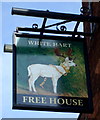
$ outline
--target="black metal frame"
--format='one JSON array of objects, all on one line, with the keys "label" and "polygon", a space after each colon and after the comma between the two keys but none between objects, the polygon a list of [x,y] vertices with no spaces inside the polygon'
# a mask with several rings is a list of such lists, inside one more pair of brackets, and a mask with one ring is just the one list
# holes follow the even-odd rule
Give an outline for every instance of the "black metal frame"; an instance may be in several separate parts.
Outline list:
[{"label": "black metal frame", "polygon": [[[43,33],[50,33],[59,34],[68,35],[72,35],[72,37],[75,37],[75,35],[88,36],[92,36],[94,34],[90,33],[78,32],[75,30],[74,32],[72,31],[60,31],[47,29],[45,29],[44,28]],[[38,29],[32,28],[28,28],[24,27],[26,28],[21,27],[17,27],[16,30],[16,31],[20,31],[18,32],[22,31],[35,32],[42,32],[42,29],[40,27],[39,29],[37,28]],[[67,37],[67,36],[66,35],[66,37]]]},{"label": "black metal frame", "polygon": [[100,17],[90,16],[77,15],[73,14],[60,13],[56,12],[45,11],[35,10],[28,9],[16,8],[12,8],[12,15],[15,15],[13,14],[17,15],[32,16],[37,17],[41,17],[46,18],[44,17],[54,19],[68,20],[73,21],[88,22],[93,22],[100,23]]},{"label": "black metal frame", "polygon": [[[72,37],[76,37],[74,36],[78,35],[78,37],[83,36],[92,36],[93,34],[91,33],[77,32],[78,27],[81,21],[82,22],[91,22],[100,23],[100,17],[90,16],[89,15],[89,9],[87,8],[83,8],[83,7],[80,9],[81,13],[80,15],[70,14],[63,13],[51,12],[49,10],[45,11],[35,10],[28,9],[18,8],[12,8],[12,15],[20,15],[29,16],[36,17],[40,17],[44,18],[43,23],[41,29],[40,27],[39,29],[37,24],[33,24],[32,28],[23,28],[19,27],[17,28],[17,32],[20,31],[29,31],[40,32],[40,36],[44,35],[42,34],[44,33],[48,33],[61,34],[72,35]],[[61,29],[58,29],[58,25],[64,24],[68,22],[72,22],[73,21],[77,21],[76,25],[75,26],[74,31],[66,31],[67,28],[65,26],[61,26]],[[46,22],[48,18],[52,19],[56,19],[65,20],[61,22],[60,22],[50,25],[46,26]],[[56,27],[57,30],[52,30],[46,29],[53,26],[57,26]],[[85,14],[88,13],[87,15],[82,15]]]},{"label": "black metal frame", "polygon": [[[88,63],[86,50],[86,46],[84,38],[75,38],[69,37],[65,38],[67,37],[57,36],[45,36],[47,35],[42,36],[42,38],[41,37],[40,35],[29,34],[23,33],[15,33],[16,36],[19,37],[35,38],[43,39],[57,40],[61,39],[62,40],[68,41],[66,40],[78,41],[76,42],[80,41],[84,43],[84,57],[85,61],[86,73],[87,79],[88,95],[89,97],[85,99],[86,98],[82,98],[80,99],[84,100],[84,105],[86,102],[86,104],[83,108],[81,107],[66,107],[66,109],[63,105],[63,107],[59,106],[58,107],[48,106],[35,105],[31,106],[29,105],[25,105],[17,104],[16,97],[17,99],[17,92],[16,77],[16,47],[17,46],[13,45],[13,80],[14,78],[13,85],[13,109],[18,109],[29,110],[33,110],[48,111],[64,112],[70,112],[91,113],[93,112],[92,94],[91,91],[90,79],[89,74]],[[76,99],[77,99],[77,97],[73,97]],[[47,95],[46,97],[48,97]],[[65,98],[64,96],[63,98]]]}]

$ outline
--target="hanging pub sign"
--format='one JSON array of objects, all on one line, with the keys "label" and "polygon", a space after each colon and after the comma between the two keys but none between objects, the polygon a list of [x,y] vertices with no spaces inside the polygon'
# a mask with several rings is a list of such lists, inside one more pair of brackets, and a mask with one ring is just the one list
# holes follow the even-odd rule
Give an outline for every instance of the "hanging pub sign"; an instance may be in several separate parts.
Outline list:
[{"label": "hanging pub sign", "polygon": [[83,112],[88,113],[92,112],[91,92],[90,90],[89,75],[87,63],[86,49],[85,44],[85,40],[82,38],[63,37],[57,36],[43,36],[41,39],[39,35],[33,35],[22,33],[15,33],[14,37],[13,54],[14,77],[13,86],[13,108],[16,109],[38,110],[52,111],[69,112]]}]

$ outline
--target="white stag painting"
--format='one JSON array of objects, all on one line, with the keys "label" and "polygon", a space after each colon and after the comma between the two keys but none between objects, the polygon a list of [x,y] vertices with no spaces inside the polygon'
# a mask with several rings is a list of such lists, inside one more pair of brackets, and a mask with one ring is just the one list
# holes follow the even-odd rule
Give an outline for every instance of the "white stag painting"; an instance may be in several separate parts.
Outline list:
[{"label": "white stag painting", "polygon": [[[55,96],[59,95],[60,96],[79,97],[88,97],[87,81],[87,77],[85,63],[84,49],[84,45],[82,41],[71,41],[63,40],[65,41],[60,40],[54,41],[47,39],[42,41],[44,42],[51,43],[49,44],[41,44],[41,47],[34,43],[37,39],[29,38],[22,38],[19,40],[18,38],[18,43],[16,49],[16,68],[15,72],[16,76],[16,80],[15,81],[17,89],[17,94],[30,95],[46,95]],[[27,45],[28,41],[33,41],[34,44],[28,44]],[[53,45],[53,43],[58,46],[46,46],[49,45]],[[60,47],[57,43],[61,43]],[[71,42],[70,46],[67,45]]]},{"label": "white stag painting", "polygon": [[73,60],[74,59],[70,59],[70,57],[66,57],[63,63],[62,63],[58,66],[59,65],[55,65],[49,64],[50,65],[40,64],[33,64],[29,65],[27,69],[28,69],[28,73],[29,79],[28,78],[29,87],[29,91],[32,91],[37,92],[35,85],[35,81],[40,77],[46,78],[44,80],[47,78],[51,78],[53,85],[53,89],[54,93],[57,93],[57,82],[62,75],[67,75],[69,73],[71,65],[72,66],[76,66],[76,65]]}]

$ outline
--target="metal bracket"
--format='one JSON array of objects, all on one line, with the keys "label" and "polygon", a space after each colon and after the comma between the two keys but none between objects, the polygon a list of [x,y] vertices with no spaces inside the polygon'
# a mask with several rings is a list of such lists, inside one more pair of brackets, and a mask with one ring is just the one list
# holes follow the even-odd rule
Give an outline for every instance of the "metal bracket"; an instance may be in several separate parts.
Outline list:
[{"label": "metal bracket", "polygon": [[85,15],[84,16],[73,14],[60,13],[56,12],[52,12],[48,11],[50,12],[46,11],[34,10],[28,9],[16,8],[12,8],[12,15],[21,15],[26,16],[39,17],[46,18],[44,17],[54,19],[66,20],[75,21],[86,22],[84,21],[89,22],[91,22],[100,23],[100,17],[93,16],[89,16]]},{"label": "metal bracket", "polygon": [[44,18],[43,23],[41,28],[40,37],[40,42],[41,40],[41,39],[43,35],[45,27],[45,26],[47,19],[48,18]]},{"label": "metal bracket", "polygon": [[[36,32],[40,32],[40,42],[42,39],[43,33],[47,33],[62,34],[72,35],[72,37],[75,37],[75,35],[79,35],[77,36],[80,37],[80,35],[87,36],[92,36],[92,33],[77,32],[78,27],[80,23],[81,22],[85,22],[100,23],[100,17],[90,16],[89,17],[90,11],[88,8],[81,7],[80,11],[81,13],[80,15],[70,14],[63,13],[51,12],[47,10],[47,11],[32,10],[28,9],[16,8],[12,8],[12,15],[20,15],[29,16],[36,17],[40,17],[44,18],[43,23],[41,28],[38,28],[38,24],[36,24],[36,23],[32,25],[32,28],[23,28],[19,27],[16,29],[18,33],[18,31],[27,31]],[[66,25],[65,27],[64,25],[60,27],[60,30],[58,27],[59,25],[64,24],[68,22],[72,22],[73,21],[77,21],[77,23],[76,24],[73,32],[71,31],[67,31]],[[51,25],[45,26],[47,19],[48,18],[53,19],[57,19],[64,20],[64,21],[56,23]],[[13,49],[12,45],[9,45],[5,44],[4,47],[4,52],[12,52],[13,50]],[[57,30],[53,30],[45,29],[51,27],[55,25]]]},{"label": "metal bracket", "polygon": [[[77,21],[77,23],[76,24],[73,32],[76,33],[77,33],[78,25],[79,27],[80,22],[86,22],[84,21],[91,22],[95,22],[99,23],[100,21],[100,17],[90,16],[89,15],[90,11],[89,9],[85,7],[81,7],[80,11],[81,13],[80,15],[70,14],[61,13],[53,12],[47,11],[49,10],[45,11],[34,10],[26,9],[16,8],[12,8],[12,15],[23,15],[28,16],[43,17],[44,19],[42,26],[42,27],[38,29],[38,25],[37,24],[33,24],[32,28],[36,30],[33,32],[38,31],[38,33],[40,29],[40,35],[41,37],[39,38],[41,38],[44,32],[44,31],[48,33],[49,32],[53,32],[55,31],[50,31],[45,28],[47,28],[51,27],[56,26],[56,28],[58,31],[62,31],[61,32],[62,35],[64,32],[64,35],[66,30],[67,30],[66,26],[64,26],[64,25],[60,27],[60,29],[58,27],[59,25],[64,24],[67,22]],[[59,19],[66,20],[58,23],[56,23],[51,25],[45,26],[47,19],[48,18],[55,19]],[[76,37],[74,36],[77,35],[77,34],[72,34],[72,37]],[[66,31],[66,35],[68,33],[72,33],[68,31],[67,33]],[[79,34],[78,35],[79,38],[81,34]],[[58,34],[56,31],[55,34]],[[84,34],[84,36],[86,35],[88,34]],[[27,29],[26,31],[28,31]]]},{"label": "metal bracket", "polygon": [[5,44],[4,47],[4,52],[7,52],[12,53],[13,51],[13,46],[9,44]]},{"label": "metal bracket", "polygon": [[[73,31],[61,31],[57,30],[59,31],[56,30],[44,29],[44,33],[49,33],[58,34],[62,34],[67,35],[65,34],[70,35],[78,35],[87,36],[91,36],[93,34],[91,33],[79,32],[78,33],[75,29],[73,33]],[[28,28],[24,27],[26,28],[22,27],[17,27],[18,32],[19,31],[23,31],[36,32],[41,32],[42,31],[40,27],[39,29]]]}]

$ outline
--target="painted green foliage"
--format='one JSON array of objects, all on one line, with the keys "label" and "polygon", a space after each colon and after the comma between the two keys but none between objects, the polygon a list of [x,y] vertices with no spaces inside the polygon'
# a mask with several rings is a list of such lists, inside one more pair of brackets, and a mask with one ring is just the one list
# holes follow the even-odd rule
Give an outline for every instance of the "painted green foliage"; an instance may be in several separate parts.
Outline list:
[{"label": "painted green foliage", "polygon": [[[57,56],[57,53],[54,51],[56,50],[65,56],[69,56],[68,54],[68,50],[70,49],[72,50],[70,56],[70,57],[75,58],[77,58],[73,61],[78,65],[75,67],[71,67],[70,69],[70,73],[67,74],[67,76],[62,76],[58,81],[57,91],[59,95],[63,96],[63,95],[67,96],[78,97],[88,97],[87,92],[86,77],[85,64],[84,57],[83,44],[80,40],[80,42],[70,41],[62,41],[66,43],[71,43],[71,46],[69,47],[59,47],[61,46],[56,47],[40,46],[29,45],[28,42],[30,40],[35,40],[31,38],[17,38],[16,40],[18,41],[17,46],[17,55],[16,59],[17,63],[17,72],[16,70],[17,78],[17,82],[18,88],[25,90],[28,90],[28,78],[27,67],[32,64],[47,64],[60,65],[60,63],[64,62],[64,58],[60,56]],[[39,86],[42,81],[43,83],[43,78],[41,77],[39,77],[35,84],[36,85],[36,89],[41,89],[50,93],[53,94],[53,89],[52,82],[50,78],[48,78],[44,85],[44,89]],[[54,41],[47,40],[45,41],[52,42]],[[37,40],[38,42],[38,39],[34,39]],[[61,42],[61,39],[60,41],[57,42]]]}]

